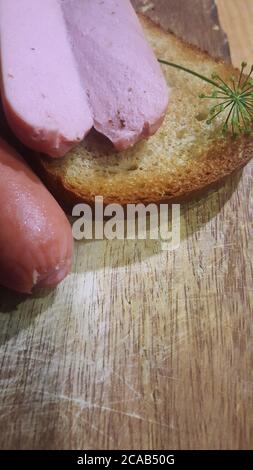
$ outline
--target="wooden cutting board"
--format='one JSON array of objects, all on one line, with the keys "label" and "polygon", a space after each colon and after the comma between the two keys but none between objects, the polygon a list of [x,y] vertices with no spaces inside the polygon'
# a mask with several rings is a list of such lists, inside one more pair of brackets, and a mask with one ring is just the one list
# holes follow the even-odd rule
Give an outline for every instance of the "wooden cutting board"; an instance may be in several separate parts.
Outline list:
[{"label": "wooden cutting board", "polygon": [[[249,164],[244,173],[231,180],[221,189],[198,202],[184,205],[181,216],[182,240],[180,248],[174,252],[162,251],[159,243],[152,241],[98,241],[76,244],[73,271],[67,280],[55,291],[37,294],[29,298],[0,289],[0,449],[154,449],[253,448],[253,367],[252,216],[252,165]],[[229,47],[218,21],[214,0],[135,1],[152,16],[162,18],[163,25],[213,53],[229,58]],[[238,6],[236,35],[244,34],[246,26],[240,20],[242,12]],[[237,0],[229,0],[230,9],[239,4]]]}]

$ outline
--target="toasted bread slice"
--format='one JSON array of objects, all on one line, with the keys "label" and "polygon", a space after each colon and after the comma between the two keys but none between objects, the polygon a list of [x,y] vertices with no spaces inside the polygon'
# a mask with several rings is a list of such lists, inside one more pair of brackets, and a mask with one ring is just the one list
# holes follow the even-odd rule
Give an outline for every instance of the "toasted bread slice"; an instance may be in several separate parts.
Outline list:
[{"label": "toasted bread slice", "polygon": [[[210,86],[201,80],[181,71],[163,65],[165,75],[172,89],[172,96],[164,122],[158,132],[147,140],[140,142],[129,150],[118,153],[104,137],[93,132],[77,147],[60,160],[54,160],[43,156],[39,156],[39,172],[47,185],[62,205],[69,209],[77,202],[93,202],[96,195],[104,196],[104,203],[119,203],[124,205],[128,203],[173,201],[187,199],[200,191],[213,185],[244,165],[251,158],[253,150],[253,140],[251,136],[243,136],[233,139],[229,136],[224,137],[221,132],[222,118],[208,126],[206,120],[210,104],[208,100],[201,100],[198,94],[210,91]],[[148,39],[158,58],[175,62],[210,77],[214,71],[226,79],[238,72],[230,66],[215,60],[205,53],[166,32],[146,18],[140,17]]]}]

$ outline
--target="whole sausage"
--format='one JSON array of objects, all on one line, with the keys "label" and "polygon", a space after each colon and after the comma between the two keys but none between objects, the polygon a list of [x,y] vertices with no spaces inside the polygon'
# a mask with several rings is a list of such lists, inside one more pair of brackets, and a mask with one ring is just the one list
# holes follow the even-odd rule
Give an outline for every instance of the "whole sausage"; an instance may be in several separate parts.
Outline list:
[{"label": "whole sausage", "polygon": [[31,293],[34,287],[53,287],[66,277],[71,268],[73,241],[71,227],[64,213],[57,203],[38,178],[15,151],[0,138],[0,273],[0,284],[22,293]]},{"label": "whole sausage", "polygon": [[24,144],[33,149],[55,157],[63,156],[66,152],[82,140],[94,124],[85,90],[82,86],[71,47],[60,3],[56,0],[0,0],[0,45],[1,67],[1,93],[7,119],[14,133]]}]

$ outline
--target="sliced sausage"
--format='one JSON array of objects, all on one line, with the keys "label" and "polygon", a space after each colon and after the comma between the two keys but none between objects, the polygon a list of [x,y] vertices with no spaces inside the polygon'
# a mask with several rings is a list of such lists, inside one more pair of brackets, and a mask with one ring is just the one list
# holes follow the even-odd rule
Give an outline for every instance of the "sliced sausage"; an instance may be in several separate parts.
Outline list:
[{"label": "sliced sausage", "polygon": [[18,138],[25,144],[31,148],[55,157],[63,156],[68,150],[81,141],[93,125],[93,121],[85,90],[81,84],[74,57],[72,52],[60,3],[56,0],[0,0],[0,32],[2,80],[2,97],[7,118],[12,129]]},{"label": "sliced sausage", "polygon": [[52,287],[59,283],[70,272],[72,257],[73,241],[71,227],[63,211],[37,177],[25,163],[20,156],[0,138],[0,273],[0,284],[22,293],[30,293],[34,287]]},{"label": "sliced sausage", "polygon": [[73,49],[79,68],[79,72],[83,85],[87,91],[92,109],[95,128],[109,138],[119,150],[129,147],[142,138],[147,137],[155,132],[161,124],[167,108],[169,96],[169,90],[159,64],[151,48],[147,42],[137,16],[129,0],[61,0],[62,7]]}]

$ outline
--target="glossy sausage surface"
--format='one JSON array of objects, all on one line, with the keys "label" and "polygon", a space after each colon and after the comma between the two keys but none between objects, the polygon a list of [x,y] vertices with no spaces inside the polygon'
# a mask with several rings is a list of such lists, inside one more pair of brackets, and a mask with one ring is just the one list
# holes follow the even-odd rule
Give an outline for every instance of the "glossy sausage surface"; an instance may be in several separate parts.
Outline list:
[{"label": "glossy sausage surface", "polygon": [[57,203],[41,182],[16,152],[0,138],[0,278],[0,284],[22,293],[30,293],[34,287],[53,287],[63,280],[71,269],[73,242],[71,227],[64,213]]}]

